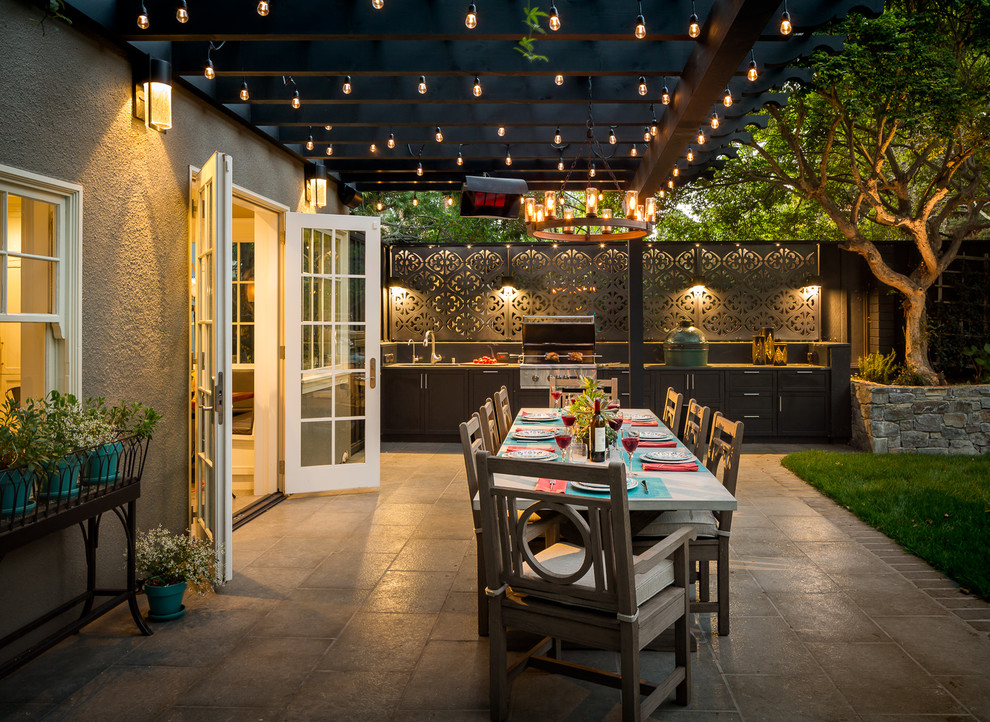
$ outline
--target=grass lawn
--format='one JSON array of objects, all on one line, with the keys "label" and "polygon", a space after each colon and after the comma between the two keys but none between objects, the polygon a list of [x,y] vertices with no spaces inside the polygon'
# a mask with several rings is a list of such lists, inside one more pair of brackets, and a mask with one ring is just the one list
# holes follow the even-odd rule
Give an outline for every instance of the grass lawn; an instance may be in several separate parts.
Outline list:
[{"label": "grass lawn", "polygon": [[906,550],[922,558],[972,592],[990,600],[990,456],[977,457],[910,455],[882,455],[817,451],[804,451],[783,457],[782,464],[813,486],[901,545]]}]

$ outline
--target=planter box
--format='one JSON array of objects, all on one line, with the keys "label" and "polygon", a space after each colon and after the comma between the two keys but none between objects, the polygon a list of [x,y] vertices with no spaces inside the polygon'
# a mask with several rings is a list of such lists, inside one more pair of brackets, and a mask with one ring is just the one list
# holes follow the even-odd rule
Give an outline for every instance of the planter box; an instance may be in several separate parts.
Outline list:
[{"label": "planter box", "polygon": [[967,385],[928,387],[883,385],[852,379],[852,444],[855,448],[876,453],[916,453],[978,455],[990,453],[990,385]]}]

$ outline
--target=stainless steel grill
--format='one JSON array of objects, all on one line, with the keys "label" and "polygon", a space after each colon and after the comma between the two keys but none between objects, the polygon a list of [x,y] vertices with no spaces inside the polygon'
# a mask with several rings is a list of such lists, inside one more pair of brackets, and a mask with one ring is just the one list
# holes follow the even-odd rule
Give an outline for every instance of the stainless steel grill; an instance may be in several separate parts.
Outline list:
[{"label": "stainless steel grill", "polygon": [[524,389],[549,388],[550,377],[565,378],[590,377],[596,378],[595,329],[595,316],[529,316],[523,318],[522,331],[522,354],[520,370],[520,387]]}]

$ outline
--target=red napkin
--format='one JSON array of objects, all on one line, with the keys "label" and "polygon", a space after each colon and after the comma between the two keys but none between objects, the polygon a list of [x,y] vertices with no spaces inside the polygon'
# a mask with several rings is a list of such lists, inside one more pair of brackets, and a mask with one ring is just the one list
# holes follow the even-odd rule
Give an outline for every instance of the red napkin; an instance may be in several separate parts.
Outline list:
[{"label": "red napkin", "polygon": [[[555,493],[565,493],[567,488],[567,482],[563,480],[557,480],[546,478],[540,478],[537,483],[536,490]],[[553,484],[553,488],[551,488],[551,484]]]},{"label": "red napkin", "polygon": [[633,426],[641,426],[654,427],[658,426],[658,422],[654,420],[652,421],[636,421],[631,424]]},{"label": "red napkin", "polygon": [[642,466],[643,470],[652,471],[696,471],[699,469],[698,464],[694,463],[683,464],[665,463],[659,463],[655,464],[651,463],[643,463]]},{"label": "red napkin", "polygon": [[677,446],[677,442],[675,440],[665,441],[647,441],[641,440],[638,446],[642,448],[643,447],[654,447],[673,448]]},{"label": "red napkin", "polygon": [[529,446],[507,446],[502,450],[506,452],[529,450],[538,450],[556,452],[557,449],[551,447]]}]

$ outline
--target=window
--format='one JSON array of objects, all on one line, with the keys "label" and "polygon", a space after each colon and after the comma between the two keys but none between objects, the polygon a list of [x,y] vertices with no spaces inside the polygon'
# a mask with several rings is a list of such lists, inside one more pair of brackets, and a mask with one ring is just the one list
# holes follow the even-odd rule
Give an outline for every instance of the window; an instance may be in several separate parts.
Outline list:
[{"label": "window", "polygon": [[82,189],[78,186],[0,165],[0,394],[17,398],[41,398],[53,389],[79,394],[81,357],[80,328],[81,284],[81,213]]}]

